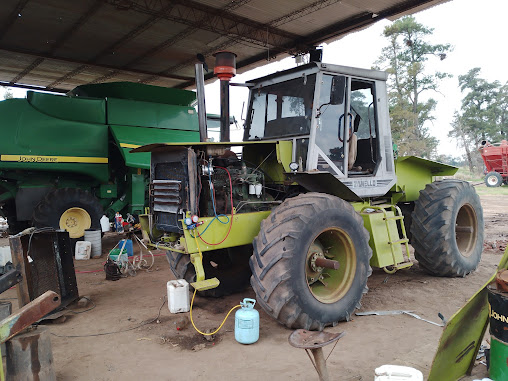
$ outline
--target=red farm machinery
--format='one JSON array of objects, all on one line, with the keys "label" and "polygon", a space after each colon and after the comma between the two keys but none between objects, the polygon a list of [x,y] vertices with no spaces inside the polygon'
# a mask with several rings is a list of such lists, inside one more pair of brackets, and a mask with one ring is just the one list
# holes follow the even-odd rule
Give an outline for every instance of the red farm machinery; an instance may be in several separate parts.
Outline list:
[{"label": "red farm machinery", "polygon": [[497,187],[508,183],[508,141],[503,140],[499,143],[490,143],[484,140],[480,148],[480,152],[486,168],[485,184],[489,187]]}]

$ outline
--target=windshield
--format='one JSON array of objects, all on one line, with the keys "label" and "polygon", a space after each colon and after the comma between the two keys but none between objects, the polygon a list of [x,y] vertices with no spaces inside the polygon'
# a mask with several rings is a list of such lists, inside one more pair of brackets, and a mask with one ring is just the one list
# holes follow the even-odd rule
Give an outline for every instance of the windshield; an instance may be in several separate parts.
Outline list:
[{"label": "windshield", "polygon": [[310,133],[311,121],[316,74],[307,76],[252,90],[250,112],[245,132],[245,140],[254,140],[266,138],[300,135],[305,135]]}]

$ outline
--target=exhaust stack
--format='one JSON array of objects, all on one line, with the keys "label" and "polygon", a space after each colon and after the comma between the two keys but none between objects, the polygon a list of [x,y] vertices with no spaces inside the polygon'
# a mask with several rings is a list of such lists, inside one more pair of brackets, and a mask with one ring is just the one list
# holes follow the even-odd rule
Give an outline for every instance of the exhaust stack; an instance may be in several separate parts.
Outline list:
[{"label": "exhaust stack", "polygon": [[207,134],[206,111],[205,99],[204,78],[203,63],[201,62],[195,64],[196,91],[196,93],[198,104],[198,116],[200,139],[201,142],[205,142],[207,139]]},{"label": "exhaust stack", "polygon": [[216,61],[214,70],[214,74],[220,79],[220,101],[221,105],[220,120],[221,124],[220,129],[220,142],[230,142],[230,130],[229,97],[229,82],[232,77],[236,75],[236,54],[226,51],[221,51],[214,54]]}]

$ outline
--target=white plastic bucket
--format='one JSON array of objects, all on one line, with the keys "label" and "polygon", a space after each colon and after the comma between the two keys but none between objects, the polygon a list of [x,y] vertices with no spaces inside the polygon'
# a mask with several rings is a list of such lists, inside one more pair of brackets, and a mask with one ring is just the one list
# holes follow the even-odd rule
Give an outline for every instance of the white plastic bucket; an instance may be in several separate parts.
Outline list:
[{"label": "white plastic bucket", "polygon": [[384,365],[375,369],[375,381],[423,381],[423,374],[419,370],[409,367],[405,366],[391,365]]},{"label": "white plastic bucket", "polygon": [[93,258],[97,258],[101,256],[102,252],[102,246],[101,241],[102,237],[101,230],[90,229],[86,229],[84,235],[84,240],[90,242],[91,244],[91,257]]},{"label": "white plastic bucket", "polygon": [[75,259],[78,260],[86,260],[90,259],[91,247],[91,243],[87,241],[78,241],[77,243],[76,241],[75,252]]},{"label": "white plastic bucket", "polygon": [[167,287],[168,307],[170,312],[173,313],[189,312],[190,308],[189,287],[188,282],[184,279],[180,279],[167,282]]}]

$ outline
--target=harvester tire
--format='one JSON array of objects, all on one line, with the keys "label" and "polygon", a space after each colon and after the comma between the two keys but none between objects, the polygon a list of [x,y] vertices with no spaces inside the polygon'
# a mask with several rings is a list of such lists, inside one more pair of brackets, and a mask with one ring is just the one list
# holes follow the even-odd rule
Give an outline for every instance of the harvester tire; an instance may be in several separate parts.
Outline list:
[{"label": "harvester tire", "polygon": [[[287,200],[275,208],[269,217],[262,221],[259,233],[253,242],[254,252],[250,260],[252,273],[251,284],[257,296],[257,301],[268,314],[289,328],[301,328],[309,330],[320,330],[329,325],[335,325],[340,321],[349,320],[355,309],[360,308],[362,295],[367,292],[367,280],[372,271],[369,263],[372,253],[369,243],[369,235],[363,224],[362,218],[348,202],[334,196],[320,193],[306,193]],[[339,262],[338,270],[316,266],[317,257]]]},{"label": "harvester tire", "polygon": [[[51,227],[57,229],[64,229],[68,230],[71,239],[77,239],[83,237],[85,229],[101,229],[100,220],[103,214],[103,208],[97,199],[90,193],[81,189],[75,188],[61,188],[48,193],[36,207],[34,210],[32,220],[34,226],[38,228],[47,227]],[[69,216],[67,228],[62,220],[65,216]]]},{"label": "harvester tire", "polygon": [[[232,294],[243,290],[249,285],[250,271],[248,260],[253,250],[249,245],[203,253],[203,266],[205,273],[207,279],[215,277],[219,279],[220,283],[218,287],[212,289],[198,292],[200,296],[211,297],[220,297]],[[190,255],[167,250],[166,254],[171,270],[177,279],[184,279],[190,283],[197,281],[194,267],[190,260]]]},{"label": "harvester tire", "polygon": [[412,244],[414,248],[415,256],[422,268],[432,275],[453,277],[458,276],[465,276],[476,269],[480,261],[483,248],[483,234],[484,224],[482,207],[479,198],[472,185],[465,181],[455,180],[444,180],[434,182],[426,186],[415,203],[415,209],[412,216]]},{"label": "harvester tire", "polygon": [[484,180],[487,187],[498,187],[502,185],[503,184],[503,180],[502,176],[497,172],[493,171],[491,172],[490,172],[486,175]]}]

